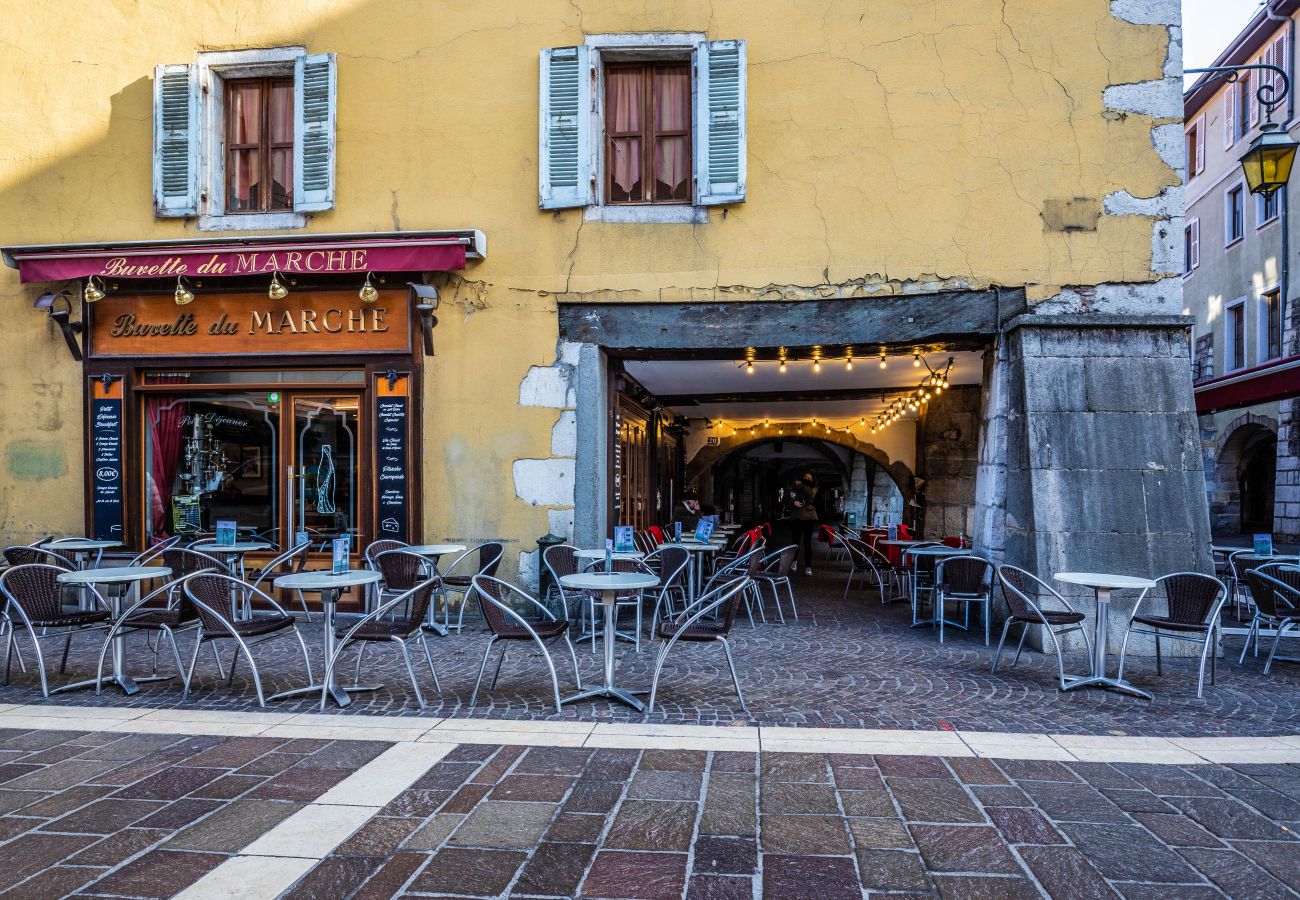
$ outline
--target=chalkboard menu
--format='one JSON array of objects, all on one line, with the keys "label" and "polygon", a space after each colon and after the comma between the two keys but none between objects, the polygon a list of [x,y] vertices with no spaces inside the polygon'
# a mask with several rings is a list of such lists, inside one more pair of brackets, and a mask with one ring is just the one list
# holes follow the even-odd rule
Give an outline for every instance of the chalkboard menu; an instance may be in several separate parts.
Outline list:
[{"label": "chalkboard menu", "polygon": [[377,509],[377,539],[408,540],[408,398],[402,394],[376,397],[377,481],[378,490]]},{"label": "chalkboard menu", "polygon": [[123,540],[122,401],[120,396],[100,397],[97,385],[91,404],[91,495],[93,515],[93,538],[100,540]]}]

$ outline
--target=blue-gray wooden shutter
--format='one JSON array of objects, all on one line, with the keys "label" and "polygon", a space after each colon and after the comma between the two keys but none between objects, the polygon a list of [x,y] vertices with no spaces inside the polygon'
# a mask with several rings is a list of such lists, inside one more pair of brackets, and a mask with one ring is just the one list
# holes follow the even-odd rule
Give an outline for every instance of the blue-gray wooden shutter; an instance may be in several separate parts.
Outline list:
[{"label": "blue-gray wooden shutter", "polygon": [[540,59],[539,144],[539,206],[545,209],[579,207],[589,205],[593,199],[591,122],[592,108],[592,77],[588,47],[543,48]]},{"label": "blue-gray wooden shutter", "polygon": [[199,96],[197,66],[193,64],[156,65],[154,81],[153,154],[153,187],[155,216],[197,216],[199,199],[198,180],[198,160]]},{"label": "blue-gray wooden shutter", "polygon": [[696,49],[695,160],[696,202],[703,206],[745,201],[746,156],[746,46],[743,40],[701,42]]},{"label": "blue-gray wooden shutter", "polygon": [[295,61],[294,104],[295,121],[294,144],[294,209],[300,213],[333,209],[335,192],[336,57],[332,52],[298,57]]}]

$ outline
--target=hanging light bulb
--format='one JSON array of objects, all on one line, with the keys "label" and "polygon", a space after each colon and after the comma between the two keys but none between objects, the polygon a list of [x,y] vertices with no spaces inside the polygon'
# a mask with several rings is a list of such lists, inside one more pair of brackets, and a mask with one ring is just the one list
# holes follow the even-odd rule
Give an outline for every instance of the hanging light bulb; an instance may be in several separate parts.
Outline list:
[{"label": "hanging light bulb", "polygon": [[178,276],[177,285],[174,293],[174,297],[176,305],[181,306],[191,303],[195,298],[194,294],[185,286],[183,276]]},{"label": "hanging light bulb", "polygon": [[786,361],[784,357],[781,357],[779,364],[779,372],[784,375],[786,371]]},{"label": "hanging light bulb", "polygon": [[846,358],[846,371],[852,371],[853,367],[853,358],[851,350],[850,350]]},{"label": "hanging light bulb", "polygon": [[95,275],[89,277],[83,292],[83,300],[87,303],[93,303],[103,299],[106,294],[103,289],[103,285]]},{"label": "hanging light bulb", "polygon": [[861,417],[859,421],[859,425],[865,425],[866,422],[865,417]]},{"label": "hanging light bulb", "polygon": [[359,291],[358,297],[362,302],[367,304],[376,302],[379,297],[379,291],[371,282],[371,273],[367,272],[364,282]]},{"label": "hanging light bulb", "polygon": [[769,427],[770,425],[770,421],[769,419],[765,419],[763,425],[765,429]]},{"label": "hanging light bulb", "polygon": [[267,292],[270,299],[277,301],[282,300],[289,294],[289,289],[278,279],[278,272],[273,272],[273,276]]},{"label": "hanging light bulb", "polygon": [[886,355],[885,351],[882,349],[879,360],[879,366],[881,369],[885,369],[887,364]]},{"label": "hanging light bulb", "polygon": [[754,364],[752,359],[746,361],[746,374],[750,375],[754,375]]},{"label": "hanging light bulb", "polygon": [[813,364],[813,369],[814,373],[820,373],[821,369],[820,359],[814,359]]},{"label": "hanging light bulb", "polygon": [[920,357],[919,352],[914,352],[913,363],[914,367],[920,367],[921,363]]}]

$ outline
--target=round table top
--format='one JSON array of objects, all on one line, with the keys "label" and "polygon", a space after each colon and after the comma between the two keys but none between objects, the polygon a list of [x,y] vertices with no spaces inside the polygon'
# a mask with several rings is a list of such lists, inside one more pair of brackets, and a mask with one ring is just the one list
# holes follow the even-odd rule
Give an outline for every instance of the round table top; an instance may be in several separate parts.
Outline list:
[{"label": "round table top", "polygon": [[609,591],[625,589],[637,589],[653,587],[659,584],[659,578],[653,575],[636,573],[581,573],[561,576],[559,581],[565,587],[583,590],[592,590]]},{"label": "round table top", "polygon": [[55,551],[86,551],[104,549],[122,546],[122,542],[118,541],[84,539],[52,540],[39,545],[41,549]]},{"label": "round table top", "polygon": [[[605,555],[605,550],[589,549],[584,550],[576,550],[575,557],[582,559],[603,559]],[[643,559],[645,554],[638,551],[613,551],[611,555],[613,559]]]},{"label": "round table top", "polygon": [[1061,582],[1103,589],[1147,589],[1155,586],[1155,581],[1143,578],[1097,573],[1072,572],[1056,573],[1053,578]]},{"label": "round table top", "polygon": [[80,584],[119,583],[141,581],[169,577],[173,571],[167,566],[118,566],[62,573],[56,578],[60,583],[71,584]]},{"label": "round table top", "polygon": [[244,541],[227,544],[202,543],[191,548],[200,552],[220,554],[240,554],[265,550],[274,548],[271,544],[263,542]]},{"label": "round table top", "polygon": [[906,548],[903,552],[909,555],[944,556],[971,555],[972,551],[968,549],[961,549],[944,546],[934,546],[932,547],[914,547]]},{"label": "round table top", "polygon": [[280,576],[274,580],[275,587],[309,591],[327,591],[342,587],[347,587],[375,583],[381,580],[381,574],[371,570],[350,570],[336,575],[327,571],[308,571]]},{"label": "round table top", "polygon": [[464,552],[467,548],[465,545],[455,544],[425,544],[423,545],[416,545],[399,549],[419,555],[428,556],[439,556],[452,553]]},{"label": "round table top", "polygon": [[660,549],[664,547],[685,549],[689,551],[706,552],[717,552],[726,549],[725,543],[714,543],[716,542],[703,543],[691,541],[683,541],[681,542],[666,542],[660,545]]},{"label": "round table top", "polygon": [[920,544],[927,544],[932,542],[923,540],[911,539],[896,539],[892,540],[887,540],[879,542],[888,546],[911,547]]}]

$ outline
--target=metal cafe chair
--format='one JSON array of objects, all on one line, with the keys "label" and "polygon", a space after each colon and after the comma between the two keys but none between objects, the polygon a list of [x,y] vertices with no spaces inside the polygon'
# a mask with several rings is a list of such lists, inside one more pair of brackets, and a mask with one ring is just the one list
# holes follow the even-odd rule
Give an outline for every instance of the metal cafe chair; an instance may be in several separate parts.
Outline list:
[{"label": "metal cafe chair", "polygon": [[[371,542],[365,549],[363,554],[366,568],[376,571],[380,571],[373,560],[378,554],[392,550],[407,548],[411,545],[406,542],[394,539],[380,539]],[[370,609],[379,604],[378,593],[381,587],[380,583],[373,586],[367,586],[366,609]]]},{"label": "metal cafe chair", "polygon": [[[304,658],[307,682],[311,683],[311,665],[307,647],[296,626],[296,619],[285,611],[271,596],[247,583],[228,575],[204,572],[195,574],[184,581],[182,588],[197,611],[200,622],[194,651],[186,677],[182,700],[187,699],[201,647],[205,642],[228,640],[235,642],[236,648],[227,683],[233,682],[236,664],[241,653],[248,658],[260,707],[265,707],[265,696],[252,647],[267,641],[292,634],[297,640]],[[271,611],[236,620],[233,614],[232,597],[252,594],[269,604]]]},{"label": "metal cafe chair", "polygon": [[964,609],[963,625],[957,626],[968,632],[971,604],[979,604],[982,608],[984,627],[985,645],[990,646],[990,623],[993,565],[987,560],[973,555],[949,557],[941,560],[935,566],[933,600],[940,644],[944,642],[945,607],[948,602],[959,603]]},{"label": "metal cafe chair", "polygon": [[650,632],[654,633],[662,613],[667,615],[673,612],[674,598],[679,598],[684,606],[686,595],[685,577],[690,561],[689,551],[679,547],[664,547],[656,550],[645,559],[646,564],[653,570],[657,568],[659,584],[650,590],[653,595],[654,603]]},{"label": "metal cafe chair", "polygon": [[[296,574],[304,570],[311,545],[310,541],[304,541],[275,557],[260,567],[250,572],[246,576],[254,588],[259,588],[268,579],[284,574]],[[297,597],[307,622],[313,621],[302,591],[296,591]],[[246,601],[241,614],[246,617],[252,613]]]},{"label": "metal cafe chair", "polygon": [[179,535],[173,535],[143,551],[124,564],[131,567],[144,566],[158,559],[167,550],[178,545],[183,538]]},{"label": "metal cafe chair", "polygon": [[[517,642],[534,642],[549,670],[556,712],[561,713],[561,702],[557,672],[546,642],[563,638],[570,654],[578,691],[582,689],[575,648],[569,638],[570,623],[567,618],[561,619],[543,604],[522,589],[495,577],[483,575],[472,578],[470,597],[477,598],[484,618],[492,635],[486,647],[469,705],[471,709],[476,705],[477,696],[492,649],[498,641],[504,642],[489,690],[494,690],[509,646]],[[511,600],[536,611],[540,617],[527,619],[510,606]]]},{"label": "metal cafe chair", "polygon": [[1243,610],[1248,611],[1251,604],[1252,596],[1246,581],[1246,571],[1269,564],[1273,561],[1273,557],[1257,557],[1249,547],[1229,553],[1227,562],[1232,584],[1232,598],[1234,613],[1238,622],[1243,620]]},{"label": "metal cafe chair", "polygon": [[560,582],[561,576],[577,574],[581,565],[576,555],[577,549],[569,544],[558,544],[546,548],[543,554],[543,563],[551,576],[547,596],[541,598],[543,603],[549,603],[552,597],[557,597],[566,613],[566,620],[570,610],[576,609],[577,613],[581,618],[582,612],[580,604],[570,604],[565,588]]},{"label": "metal cafe chair", "polygon": [[[756,628],[753,612],[754,602],[754,593],[758,587],[752,580],[752,575],[758,571],[758,565],[764,553],[765,544],[760,542],[749,550],[716,569],[703,586],[699,596],[704,596],[714,591],[716,587],[737,577],[746,576],[751,577],[751,584],[747,586],[744,596],[747,616],[752,629]],[[758,607],[761,621],[766,624],[765,614],[760,599]]]},{"label": "metal cafe chair", "polygon": [[74,569],[73,563],[64,556],[32,546],[22,545],[17,545],[4,548],[2,553],[8,565],[12,567],[35,564],[55,566],[65,571],[70,571]]},{"label": "metal cafe chair", "polygon": [[[450,631],[453,627],[459,634],[463,629],[463,620],[467,598],[474,575],[496,576],[504,551],[503,543],[491,540],[472,547],[455,559],[442,576],[442,591],[445,620],[444,625]],[[460,594],[456,626],[450,625],[450,593]],[[474,568],[473,574],[455,571],[464,564],[464,568]]]},{"label": "metal cafe chair", "polygon": [[386,606],[388,600],[399,595],[404,595],[423,581],[427,562],[425,557],[403,548],[381,551],[371,558],[372,568],[381,574],[383,580],[375,587],[376,606]]},{"label": "metal cafe chair", "polygon": [[791,607],[793,620],[798,620],[797,608],[790,574],[796,561],[799,547],[795,545],[789,545],[759,558],[755,570],[750,573],[754,581],[754,590],[762,604],[762,588],[764,584],[771,588],[774,602],[781,623],[785,624],[781,603],[780,587],[784,587]]},{"label": "metal cafe chair", "polygon": [[[336,626],[337,643],[334,651],[326,662],[325,675],[322,683],[320,710],[324,712],[328,693],[328,686],[334,683],[334,673],[343,651],[354,642],[393,644],[400,650],[420,709],[427,708],[410,657],[410,643],[418,641],[423,650],[436,690],[441,694],[441,688],[422,626],[423,620],[440,579],[434,576],[381,604],[351,625]],[[385,622],[383,616],[404,604],[408,610],[404,616]],[[359,683],[359,673],[361,652],[358,652],[358,670],[355,683]]]},{"label": "metal cafe chair", "polygon": [[1215,645],[1222,607],[1229,597],[1227,588],[1218,578],[1195,572],[1179,572],[1156,579],[1157,586],[1162,587],[1166,602],[1166,611],[1164,615],[1141,611],[1152,589],[1142,591],[1130,616],[1120,653],[1117,678],[1122,681],[1129,637],[1134,633],[1149,634],[1154,637],[1157,676],[1162,674],[1161,637],[1202,644],[1197,687],[1197,698],[1202,700],[1206,663],[1209,656],[1211,685],[1215,683]]},{"label": "metal cafe chair", "polygon": [[[991,671],[994,675],[1009,630],[1013,624],[1022,624],[1022,633],[1011,666],[1016,666],[1030,626],[1039,625],[1044,627],[1053,644],[1058,665],[1058,677],[1060,689],[1064,690],[1066,685],[1063,654],[1058,638],[1072,631],[1081,631],[1088,649],[1088,659],[1092,658],[1091,642],[1084,624],[1086,616],[1073,608],[1061,595],[1040,579],[1026,571],[1010,565],[997,566],[997,576],[1010,611],[993,659]],[[1044,608],[1030,597],[1031,590],[1052,598],[1066,608],[1060,610]]]},{"label": "metal cafe chair", "polygon": [[107,630],[110,626],[111,609],[93,585],[88,585],[85,593],[93,602],[92,609],[72,610],[62,605],[62,584],[56,579],[68,570],[58,566],[36,563],[16,565],[0,573],[0,591],[6,600],[4,614],[7,621],[4,683],[8,685],[12,657],[19,625],[25,629],[35,651],[43,697],[50,695],[46,666],[40,640],[44,638],[65,638],[60,672],[64,671],[72,637],[77,634]]},{"label": "metal cafe chair", "polygon": [[1239,664],[1243,662],[1252,637],[1255,641],[1257,656],[1261,627],[1275,628],[1274,640],[1264,667],[1265,674],[1269,673],[1274,660],[1300,661],[1298,657],[1276,656],[1280,641],[1287,631],[1300,624],[1300,591],[1295,584],[1287,583],[1293,579],[1300,583],[1300,569],[1287,565],[1291,572],[1277,574],[1290,576],[1287,580],[1267,574],[1257,569],[1247,570],[1245,577],[1256,608]]},{"label": "metal cafe chair", "polygon": [[863,581],[862,587],[866,587],[865,581],[869,573],[874,578],[878,586],[882,604],[886,602],[884,580],[879,570],[871,558],[870,552],[860,540],[849,538],[837,533],[834,538],[838,545],[844,549],[850,567],[846,581],[842,599],[846,599],[855,578],[861,577]]},{"label": "metal cafe chair", "polygon": [[649,717],[653,712],[657,696],[657,690],[663,668],[669,654],[679,641],[690,643],[717,643],[722,647],[742,711],[748,713],[728,639],[741,599],[751,584],[751,579],[745,574],[722,583],[699,598],[678,617],[659,622],[657,635],[664,641],[656,658],[645,716]]}]

